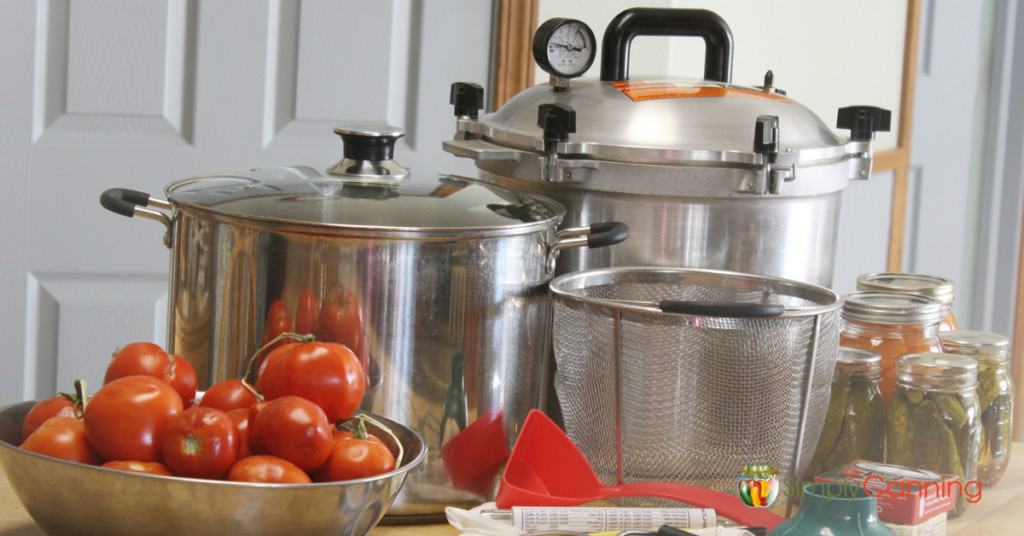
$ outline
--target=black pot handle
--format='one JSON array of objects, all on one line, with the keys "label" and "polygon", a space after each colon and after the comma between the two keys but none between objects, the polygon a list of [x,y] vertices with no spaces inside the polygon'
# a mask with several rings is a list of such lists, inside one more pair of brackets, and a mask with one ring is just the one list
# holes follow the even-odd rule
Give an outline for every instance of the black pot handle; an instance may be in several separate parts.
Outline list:
[{"label": "black pot handle", "polygon": [[171,247],[172,219],[167,213],[145,207],[151,206],[169,211],[173,208],[171,204],[164,200],[153,198],[148,193],[124,188],[113,188],[105,191],[100,195],[100,204],[109,211],[128,217],[137,216],[162,223],[165,228],[164,243],[167,247]]},{"label": "black pot handle", "polygon": [[627,225],[621,222],[611,221],[590,224],[590,233],[587,238],[587,245],[590,249],[605,247],[621,243],[629,238],[629,229]]},{"label": "black pot handle", "polygon": [[645,8],[632,8],[622,12],[611,21],[605,31],[602,44],[601,80],[606,82],[628,80],[630,42],[637,36],[690,36],[703,38],[706,47],[704,73],[704,79],[727,83],[731,83],[733,38],[729,26],[721,17],[712,11],[700,9]]},{"label": "black pot handle", "polygon": [[112,212],[128,217],[133,217],[135,214],[135,206],[147,206],[150,199],[150,195],[144,192],[122,188],[112,188],[103,192],[100,197],[100,203],[103,207]]},{"label": "black pot handle", "polygon": [[780,304],[748,303],[715,303],[669,300],[662,300],[658,305],[661,310],[666,313],[737,318],[771,318],[781,316],[785,311],[785,307]]}]

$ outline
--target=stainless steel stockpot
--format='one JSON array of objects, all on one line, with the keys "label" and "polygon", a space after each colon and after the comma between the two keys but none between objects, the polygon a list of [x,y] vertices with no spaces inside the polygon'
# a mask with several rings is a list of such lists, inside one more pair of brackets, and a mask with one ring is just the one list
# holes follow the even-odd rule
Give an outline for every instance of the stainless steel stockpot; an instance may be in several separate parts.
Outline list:
[{"label": "stainless steel stockpot", "polygon": [[[474,160],[482,179],[520,191],[540,193],[562,202],[568,210],[564,225],[575,226],[605,218],[624,221],[633,235],[625,246],[608,251],[573,251],[559,259],[559,273],[615,266],[648,265],[720,269],[788,278],[829,286],[832,278],[841,194],[851,179],[867,179],[871,172],[873,132],[889,129],[890,112],[870,106],[851,106],[838,110],[836,127],[850,130],[849,138],[837,135],[815,114],[774,85],[774,76],[768,71],[761,86],[734,85],[731,80],[733,40],[727,23],[709,10],[637,8],[624,11],[611,21],[603,36],[600,80],[567,78],[582,75],[593,60],[596,46],[582,22],[555,18],[539,28],[532,47],[536,61],[552,75],[550,82],[521,91],[493,113],[480,115],[483,89],[472,83],[456,82],[451,89],[456,118],[456,136],[444,144],[445,151]],[[704,80],[673,78],[631,79],[628,72],[630,43],[636,36],[700,36],[706,43]],[[579,28],[575,42],[543,31],[559,25]],[[568,73],[558,70],[573,65],[586,66]]]},{"label": "stainless steel stockpot", "polygon": [[167,225],[166,243],[172,250],[169,297],[169,347],[195,364],[202,386],[243,374],[248,358],[277,330],[312,332],[320,339],[348,344],[365,364],[371,383],[362,408],[409,425],[423,436],[430,450],[425,464],[410,476],[389,516],[441,515],[446,504],[474,504],[492,497],[494,479],[529,410],[542,404],[550,346],[550,302],[548,287],[559,250],[575,247],[602,247],[623,241],[629,233],[623,224],[611,222],[556,231],[565,209],[550,199],[460,177],[411,174],[393,160],[394,143],[402,133],[396,129],[338,128],[344,142],[344,159],[323,174],[309,167],[282,167],[182,179],[166,187],[167,201],[156,200],[143,193],[120,189],[107,190],[100,199],[105,207],[120,214],[154,219]]}]

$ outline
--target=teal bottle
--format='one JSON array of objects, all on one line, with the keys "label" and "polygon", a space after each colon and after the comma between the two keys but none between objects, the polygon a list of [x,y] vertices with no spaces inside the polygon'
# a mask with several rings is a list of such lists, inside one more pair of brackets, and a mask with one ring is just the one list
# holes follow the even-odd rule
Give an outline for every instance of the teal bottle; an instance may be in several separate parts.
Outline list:
[{"label": "teal bottle", "polygon": [[896,535],[878,519],[876,500],[859,487],[845,484],[827,483],[814,483],[804,485],[800,508],[793,517],[779,525],[770,532],[770,536],[894,536]]}]

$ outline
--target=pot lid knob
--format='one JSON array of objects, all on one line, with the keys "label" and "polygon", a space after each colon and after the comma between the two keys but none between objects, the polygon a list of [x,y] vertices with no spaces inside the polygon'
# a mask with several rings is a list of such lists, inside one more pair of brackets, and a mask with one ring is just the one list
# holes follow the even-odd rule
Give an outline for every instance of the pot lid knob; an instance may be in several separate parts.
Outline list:
[{"label": "pot lid knob", "polygon": [[343,145],[343,159],[327,171],[331,175],[361,178],[400,179],[408,175],[408,171],[397,164],[393,159],[396,141],[405,134],[401,129],[394,126],[369,125],[352,125],[335,127],[334,132],[342,137]]},{"label": "pot lid knob", "polygon": [[546,150],[551,151],[558,142],[568,141],[570,134],[576,132],[576,113],[573,108],[562,104],[547,103],[538,106],[538,115],[537,126],[543,130],[543,137]]},{"label": "pot lid knob", "polygon": [[450,92],[450,102],[454,107],[454,115],[457,117],[467,116],[472,119],[477,119],[479,110],[483,108],[484,102],[484,90],[481,85],[470,82],[455,82],[451,85]]},{"label": "pot lid knob", "polygon": [[856,105],[838,109],[837,128],[851,130],[851,140],[860,141],[870,141],[876,132],[880,131],[889,132],[891,122],[891,111],[874,106]]}]

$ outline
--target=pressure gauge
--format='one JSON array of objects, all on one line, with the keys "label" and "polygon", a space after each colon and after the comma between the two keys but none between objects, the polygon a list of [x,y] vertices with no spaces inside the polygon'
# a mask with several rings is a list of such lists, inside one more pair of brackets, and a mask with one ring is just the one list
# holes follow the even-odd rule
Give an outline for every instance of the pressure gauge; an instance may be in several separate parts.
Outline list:
[{"label": "pressure gauge", "polygon": [[583,75],[593,63],[596,55],[596,41],[593,31],[584,23],[576,19],[555,18],[547,21],[539,27],[534,36],[532,49],[535,60],[543,70],[558,78],[574,78]]}]

